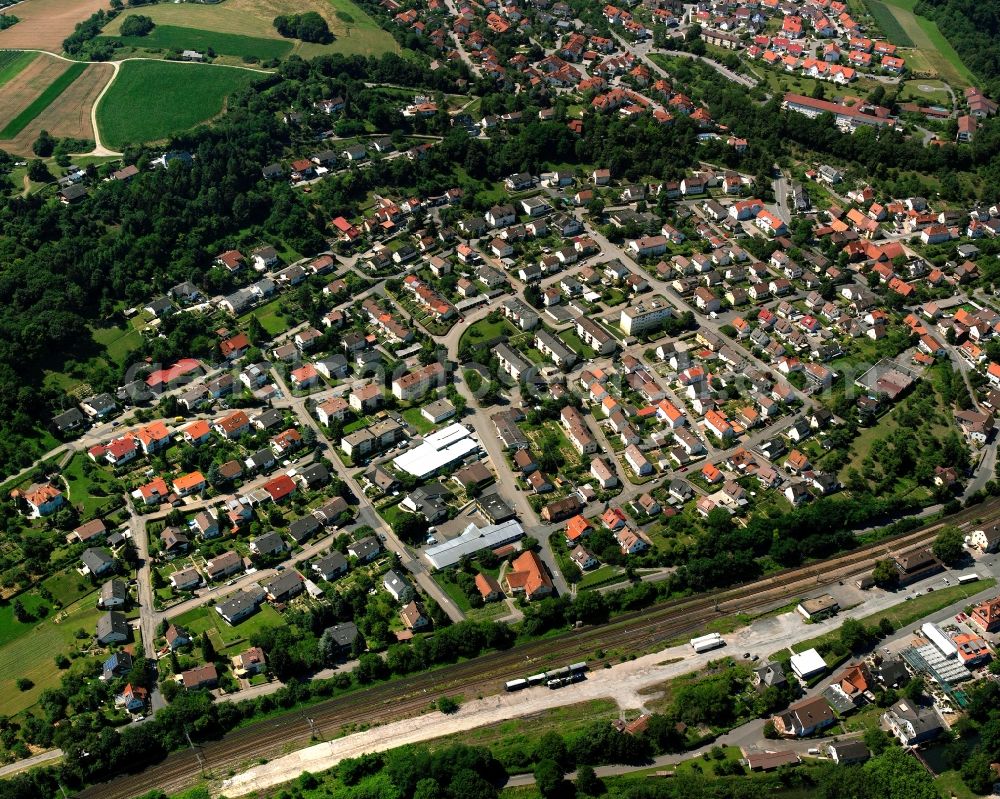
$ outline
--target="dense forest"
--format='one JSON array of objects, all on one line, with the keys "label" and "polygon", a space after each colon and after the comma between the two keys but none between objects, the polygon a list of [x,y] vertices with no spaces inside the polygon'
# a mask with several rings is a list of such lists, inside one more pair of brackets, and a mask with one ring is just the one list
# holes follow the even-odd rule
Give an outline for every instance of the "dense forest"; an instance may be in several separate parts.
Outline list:
[{"label": "dense forest", "polygon": [[1000,95],[1000,47],[997,42],[1000,35],[1000,6],[995,2],[978,2],[974,0],[919,0],[914,9],[915,13],[933,20],[965,64],[982,82],[982,87],[987,94],[994,97]]}]

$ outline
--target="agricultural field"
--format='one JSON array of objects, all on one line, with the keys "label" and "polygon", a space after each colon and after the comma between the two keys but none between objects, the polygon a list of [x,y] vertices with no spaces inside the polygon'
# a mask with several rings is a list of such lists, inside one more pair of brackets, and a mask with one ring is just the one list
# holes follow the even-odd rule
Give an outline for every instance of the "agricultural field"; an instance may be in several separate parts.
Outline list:
[{"label": "agricultural field", "polygon": [[16,16],[20,19],[17,24],[0,32],[0,49],[35,49],[58,53],[62,52],[62,42],[74,29],[76,23],[85,20],[97,11],[108,7],[108,0],[26,0],[16,6]]},{"label": "agricultural field", "polygon": [[169,25],[158,25],[146,36],[113,37],[118,41],[133,48],[173,50],[182,50],[189,49],[204,52],[210,49],[218,54],[243,58],[252,57],[262,60],[279,59],[288,55],[294,46],[292,40],[257,37]]},{"label": "agricultural field", "polygon": [[[901,53],[911,71],[933,73],[957,89],[962,89],[973,84],[974,77],[933,21],[915,15],[913,10],[917,0],[885,0],[884,6],[891,14],[914,48]],[[901,45],[899,41],[893,38],[892,32],[883,29],[889,39]],[[873,14],[881,26],[882,20],[873,10]],[[867,0],[870,7],[879,3]]]},{"label": "agricultural field", "polygon": [[880,0],[864,0],[868,10],[885,37],[892,43],[900,47],[914,47],[914,42],[902,27],[899,21],[885,3]]},{"label": "agricultural field", "polygon": [[[199,49],[190,43],[198,36],[202,42],[217,40],[222,44],[202,43],[203,48],[210,46],[219,53],[241,56],[259,45],[250,40],[265,39],[288,46],[287,51],[308,58],[336,52],[348,54],[376,55],[385,52],[398,50],[396,43],[364,10],[349,0],[304,0],[296,4],[288,0],[225,0],[217,4],[168,4],[144,6],[133,12],[150,17],[157,24],[175,29],[167,32],[171,45],[150,45],[149,40],[156,38],[156,27],[142,46],[179,46],[182,41],[185,48]],[[280,37],[273,25],[273,19],[280,14],[316,11],[326,20],[336,40],[329,44],[308,43]],[[106,36],[117,36],[126,13],[111,22],[103,31]],[[243,39],[226,42],[219,34],[233,34]],[[228,54],[226,47],[242,50]]]},{"label": "agricultural field", "polygon": [[[53,85],[66,80],[65,75],[75,66],[76,78],[85,65],[74,65],[49,56],[39,56],[19,70],[6,81],[0,93],[0,137],[7,138],[17,134],[27,123],[20,122],[27,116],[28,122],[43,109],[37,107],[42,95]],[[38,108],[32,113],[32,106]]]},{"label": "agricultural field", "polygon": [[28,124],[60,97],[76,79],[80,77],[87,68],[85,64],[72,64],[57,77],[33,100],[0,130],[0,138],[12,138],[22,131]]},{"label": "agricultural field", "polygon": [[159,141],[213,119],[225,109],[226,97],[258,80],[261,73],[245,69],[161,61],[131,61],[122,64],[119,73],[97,108],[97,120],[102,138],[109,147],[119,148],[130,142],[144,142]]},{"label": "agricultural field", "polygon": [[38,53],[33,53],[10,51],[0,52],[0,88],[22,71],[30,63],[37,57]]},{"label": "agricultural field", "polygon": [[[18,115],[19,119],[11,121],[0,134],[0,147],[13,153],[21,155],[30,155],[32,144],[42,129],[57,137],[90,140],[94,138],[90,109],[114,72],[109,64],[95,63],[69,66],[71,71],[77,71],[77,76],[66,85],[56,87],[52,85],[27,108]],[[0,90],[0,95],[7,96],[10,89],[10,84]],[[13,121],[18,121],[19,130],[14,132]],[[35,62],[31,63],[21,74],[32,68]]]}]

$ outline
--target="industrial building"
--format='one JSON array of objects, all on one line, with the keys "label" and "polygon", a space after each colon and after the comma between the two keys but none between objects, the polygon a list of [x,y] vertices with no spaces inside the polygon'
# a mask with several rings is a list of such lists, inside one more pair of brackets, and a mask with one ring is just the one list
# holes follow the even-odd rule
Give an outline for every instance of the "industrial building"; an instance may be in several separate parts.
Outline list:
[{"label": "industrial building", "polygon": [[490,525],[480,528],[473,524],[469,524],[460,536],[428,548],[423,555],[434,569],[444,569],[455,565],[466,555],[472,555],[483,549],[494,549],[517,540],[524,536],[524,529],[517,520],[509,520],[502,523]]},{"label": "industrial building", "polygon": [[398,456],[393,462],[397,468],[420,479],[425,479],[434,475],[443,469],[454,466],[479,449],[479,444],[468,428],[461,424],[454,423],[426,437],[421,445]]}]

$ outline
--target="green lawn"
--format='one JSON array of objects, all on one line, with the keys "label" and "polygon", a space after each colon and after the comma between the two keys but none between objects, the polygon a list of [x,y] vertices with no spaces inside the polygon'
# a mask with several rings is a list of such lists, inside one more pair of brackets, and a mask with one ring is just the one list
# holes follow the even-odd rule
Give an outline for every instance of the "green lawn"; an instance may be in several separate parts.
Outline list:
[{"label": "green lawn", "polygon": [[257,613],[235,626],[231,626],[215,611],[214,607],[200,607],[187,612],[173,619],[174,623],[183,626],[191,635],[200,636],[202,632],[207,632],[217,650],[223,654],[234,654],[246,647],[253,634],[264,628],[285,625],[284,619],[271,605],[263,604]]},{"label": "green lawn", "polygon": [[281,314],[279,307],[280,299],[275,299],[264,305],[260,306],[252,311],[241,316],[238,320],[242,325],[249,321],[250,317],[255,316],[269,335],[276,336],[287,330],[292,324]]},{"label": "green lawn", "polygon": [[914,101],[919,103],[947,108],[951,108],[951,100],[947,88],[947,84],[942,81],[927,79],[915,79],[902,82],[899,97],[900,102]]},{"label": "green lawn", "polygon": [[250,85],[261,78],[260,73],[237,68],[162,61],[125,61],[97,109],[97,122],[106,144],[119,149],[129,143],[159,141],[211,120],[223,111],[228,96]]},{"label": "green lawn", "polygon": [[585,729],[594,721],[611,721],[619,717],[620,710],[612,699],[598,699],[585,702],[567,705],[532,714],[528,723],[523,719],[514,719],[469,730],[429,741],[427,745],[429,749],[436,749],[460,743],[470,746],[488,747],[495,757],[499,760],[513,773],[529,772],[528,757],[541,737],[552,730],[568,737]]},{"label": "green lawn", "polygon": [[67,607],[95,589],[88,578],[81,576],[73,567],[59,572],[45,579],[42,584],[51,594],[54,599],[59,601],[63,607]]},{"label": "green lawn", "polygon": [[240,57],[255,57],[260,60],[281,59],[288,55],[293,47],[293,42],[285,39],[272,39],[170,25],[158,25],[146,36],[120,36],[111,38],[131,47],[152,49],[181,50],[189,49],[204,52],[211,50],[218,54]]},{"label": "green lawn", "polygon": [[2,86],[18,74],[32,61],[37,57],[38,53],[34,52],[10,51],[2,51],[0,54],[0,86]]},{"label": "green lawn", "polygon": [[398,502],[395,502],[379,509],[379,513],[387,523],[391,526],[406,515],[409,515],[409,511],[404,510],[400,508]]},{"label": "green lawn", "polygon": [[119,327],[100,328],[93,331],[92,336],[95,341],[106,349],[109,358],[119,365],[124,365],[132,352],[140,347],[143,341],[142,334],[133,328],[123,329]]},{"label": "green lawn", "polygon": [[955,770],[950,770],[944,772],[935,778],[934,783],[942,797],[955,797],[958,799],[976,799],[977,795],[970,790],[965,784],[959,771]]},{"label": "green lawn", "polygon": [[597,352],[584,343],[580,338],[575,329],[571,328],[559,333],[558,336],[561,340],[582,358],[587,359],[594,358]]},{"label": "green lawn", "polygon": [[514,327],[507,319],[502,317],[494,323],[487,318],[478,321],[471,325],[463,332],[459,342],[459,349],[466,345],[472,345],[506,336],[516,335],[518,331]]},{"label": "green lawn", "polygon": [[[680,762],[674,769],[675,775],[685,775],[699,779],[703,779],[708,775],[713,775],[712,764],[720,761],[699,757]],[[727,746],[723,748],[725,756],[722,760],[737,762],[742,758],[742,751],[737,747]]]},{"label": "green lawn", "polygon": [[[614,566],[606,564],[584,574],[578,584],[578,589],[584,589],[596,586],[600,586],[627,579],[624,571]],[[573,568],[577,568],[574,563]]]},{"label": "green lawn", "polygon": [[401,414],[405,421],[416,429],[419,433],[424,434],[428,433],[433,429],[434,425],[423,416],[419,407],[405,409]]},{"label": "green lawn", "polygon": [[457,584],[449,579],[451,572],[436,572],[433,576],[434,581],[438,584],[443,591],[448,595],[463,614],[468,613],[472,607],[468,597]]},{"label": "green lawn", "polygon": [[[944,608],[953,603],[977,594],[997,584],[993,578],[936,590],[911,600],[902,602],[884,611],[870,615],[859,620],[867,626],[877,626],[883,617],[889,619],[897,630],[906,628],[917,621]],[[793,652],[803,652],[839,638],[839,631],[835,629],[818,637],[792,645]]]},{"label": "green lawn", "polygon": [[363,416],[349,423],[343,427],[342,432],[343,435],[348,435],[353,432],[360,430],[370,425],[374,420],[368,416]]},{"label": "green lawn", "polygon": [[84,474],[84,464],[90,462],[88,456],[81,452],[77,452],[62,473],[69,486],[69,499],[72,504],[81,509],[81,518],[88,519],[98,515],[100,511],[112,501],[117,489],[111,476],[98,466],[92,475]]},{"label": "green lawn", "polygon": [[68,69],[56,78],[23,110],[11,120],[7,124],[0,132],[0,139],[9,139],[16,136],[41,113],[59,97],[87,68],[87,64],[81,63],[72,63]]}]

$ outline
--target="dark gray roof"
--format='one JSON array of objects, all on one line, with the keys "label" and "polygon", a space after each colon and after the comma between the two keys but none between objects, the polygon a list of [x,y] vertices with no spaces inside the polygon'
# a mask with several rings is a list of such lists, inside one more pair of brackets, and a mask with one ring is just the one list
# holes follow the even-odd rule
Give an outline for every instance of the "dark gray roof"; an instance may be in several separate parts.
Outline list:
[{"label": "dark gray roof", "polygon": [[258,425],[266,429],[282,424],[284,417],[280,412],[270,407],[254,417],[253,422]]},{"label": "dark gray roof", "polygon": [[119,635],[123,636],[127,639],[129,636],[130,628],[124,614],[115,611],[111,611],[99,617],[96,627],[96,636],[99,641],[107,640],[110,635]]},{"label": "dark gray roof", "polygon": [[121,400],[127,400],[133,402],[142,402],[150,400],[153,395],[145,381],[141,380],[134,380],[122,387],[116,394],[117,398]]},{"label": "dark gray roof", "polygon": [[308,466],[301,470],[300,475],[307,485],[313,487],[323,485],[330,481],[330,475],[326,466],[320,463],[316,463]]},{"label": "dark gray roof", "polygon": [[53,424],[60,430],[68,430],[76,427],[85,422],[86,418],[82,412],[76,408],[72,408],[58,415],[53,418]]},{"label": "dark gray roof", "polygon": [[513,510],[507,502],[497,493],[492,493],[478,498],[478,503],[483,512],[494,522],[499,522],[510,518],[515,515]]},{"label": "dark gray roof", "polygon": [[263,468],[270,464],[274,463],[276,459],[272,451],[268,448],[264,448],[251,455],[247,460],[252,463],[254,468],[258,469]]},{"label": "dark gray roof", "polygon": [[101,590],[101,599],[103,603],[110,599],[116,599],[127,600],[129,596],[128,584],[123,579],[117,578],[112,578],[103,584]]},{"label": "dark gray roof", "polygon": [[84,399],[83,403],[90,407],[99,415],[103,415],[113,410],[117,407],[114,397],[107,393],[101,393]]},{"label": "dark gray roof", "polygon": [[349,621],[340,623],[327,629],[323,634],[329,634],[339,646],[345,648],[353,646],[355,640],[358,636],[358,629],[355,623]]},{"label": "dark gray roof", "polygon": [[885,684],[889,686],[900,683],[909,675],[903,660],[898,658],[884,661],[879,667],[877,673],[880,680]]},{"label": "dark gray roof", "polygon": [[295,570],[287,570],[276,575],[265,582],[262,586],[268,594],[279,600],[287,596],[293,596],[301,592],[304,586],[304,581],[301,575]]},{"label": "dark gray roof", "polygon": [[284,549],[284,541],[277,532],[271,531],[255,539],[251,542],[259,552],[265,553],[281,549]]},{"label": "dark gray roof", "polygon": [[252,594],[246,591],[240,590],[235,593],[217,606],[218,611],[224,618],[236,618],[241,616],[250,608],[256,608],[260,600]]},{"label": "dark gray roof", "polygon": [[320,574],[323,579],[327,579],[327,575],[333,575],[347,569],[347,561],[345,556],[339,551],[334,551],[329,554],[319,559],[313,564],[314,570]]},{"label": "dark gray roof", "polygon": [[829,747],[835,750],[839,759],[855,761],[866,760],[870,757],[870,752],[867,746],[861,741],[842,741],[829,744]]},{"label": "dark gray roof", "polygon": [[337,519],[348,507],[347,503],[343,498],[338,496],[332,499],[319,508],[314,511],[314,515],[324,523],[330,524]]},{"label": "dark gray roof", "polygon": [[378,540],[373,536],[368,536],[349,545],[349,552],[361,560],[365,560],[369,559],[382,550]]},{"label": "dark gray roof", "polygon": [[98,573],[113,564],[113,557],[106,550],[97,548],[88,548],[81,554],[81,560],[86,567],[93,573]]},{"label": "dark gray roof", "polygon": [[289,533],[296,543],[301,543],[307,539],[321,527],[320,522],[314,515],[307,515],[292,522],[289,527]]},{"label": "dark gray roof", "polygon": [[171,297],[178,298],[191,298],[196,296],[201,293],[198,288],[191,281],[184,281],[171,288],[168,293]]}]

